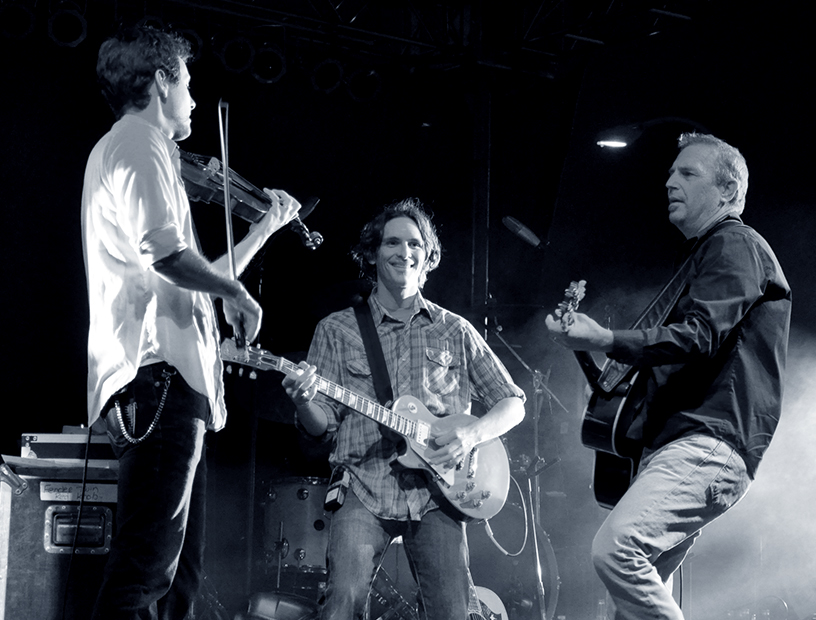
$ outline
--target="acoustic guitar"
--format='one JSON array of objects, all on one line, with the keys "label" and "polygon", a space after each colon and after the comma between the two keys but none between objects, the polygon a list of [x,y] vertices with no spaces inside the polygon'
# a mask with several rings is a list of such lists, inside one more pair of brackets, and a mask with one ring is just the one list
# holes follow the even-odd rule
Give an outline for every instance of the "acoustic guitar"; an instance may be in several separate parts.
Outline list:
[{"label": "acoustic guitar", "polygon": [[[641,372],[638,368],[624,365],[608,360],[602,367],[598,366],[589,352],[575,351],[575,355],[592,391],[583,415],[581,430],[581,440],[584,446],[595,450],[593,489],[596,501],[605,508],[613,508],[628,488],[636,472],[642,449],[641,443],[629,434],[644,404],[647,373]],[[567,331],[574,320],[573,316],[585,294],[585,280],[571,282],[554,314],[560,319],[562,330]],[[621,379],[608,383],[604,380],[611,370]]]}]

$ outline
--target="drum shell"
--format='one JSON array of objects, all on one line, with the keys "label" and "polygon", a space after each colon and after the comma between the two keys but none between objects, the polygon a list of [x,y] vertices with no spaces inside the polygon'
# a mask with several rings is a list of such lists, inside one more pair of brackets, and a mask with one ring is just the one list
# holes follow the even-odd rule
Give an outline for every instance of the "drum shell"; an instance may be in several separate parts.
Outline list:
[{"label": "drum shell", "polygon": [[330,517],[331,515],[322,508],[328,483],[325,478],[286,478],[271,481],[267,484],[264,505],[264,531],[263,544],[270,561],[281,566],[306,567],[325,567]]}]

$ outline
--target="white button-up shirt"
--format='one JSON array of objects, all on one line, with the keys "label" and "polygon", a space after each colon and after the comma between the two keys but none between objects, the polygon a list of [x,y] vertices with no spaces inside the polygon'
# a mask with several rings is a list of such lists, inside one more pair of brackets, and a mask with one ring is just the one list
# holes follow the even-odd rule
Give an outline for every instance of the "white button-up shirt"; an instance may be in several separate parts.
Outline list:
[{"label": "white button-up shirt", "polygon": [[162,360],[175,367],[191,387],[210,399],[209,427],[216,430],[224,426],[226,419],[217,319],[212,301],[208,294],[177,287],[158,275],[151,267],[156,262],[188,247],[196,248],[189,204],[180,175],[180,166],[177,145],[152,124],[134,115],[124,115],[97,144],[91,153],[86,168],[82,201],[82,232],[90,311],[90,324],[88,344],[88,420],[92,424],[111,395],[130,382],[140,366]]}]

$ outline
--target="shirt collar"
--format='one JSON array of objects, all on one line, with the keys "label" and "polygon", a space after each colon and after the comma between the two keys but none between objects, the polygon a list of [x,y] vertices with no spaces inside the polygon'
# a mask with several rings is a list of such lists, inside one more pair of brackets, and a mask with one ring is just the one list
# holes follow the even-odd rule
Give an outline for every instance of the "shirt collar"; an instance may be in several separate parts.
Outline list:
[{"label": "shirt collar", "polygon": [[718,211],[712,214],[700,227],[692,237],[689,237],[689,240],[693,239],[700,238],[707,232],[722,221],[731,217],[739,217],[735,209],[732,208],[724,212]]},{"label": "shirt collar", "polygon": [[[375,285],[369,297],[369,301],[372,311],[372,315],[376,324],[380,324],[386,316],[394,320],[389,314],[387,309],[383,307],[376,295],[377,285]],[[412,301],[411,309],[412,307],[411,319],[419,313],[425,314],[433,322],[434,316],[427,301],[419,291]]]},{"label": "shirt collar", "polygon": [[137,124],[145,126],[156,133],[166,143],[169,152],[174,155],[178,150],[178,144],[173,140],[165,135],[158,126],[139,115],[130,113],[126,113],[119,119],[118,123],[129,124]]}]

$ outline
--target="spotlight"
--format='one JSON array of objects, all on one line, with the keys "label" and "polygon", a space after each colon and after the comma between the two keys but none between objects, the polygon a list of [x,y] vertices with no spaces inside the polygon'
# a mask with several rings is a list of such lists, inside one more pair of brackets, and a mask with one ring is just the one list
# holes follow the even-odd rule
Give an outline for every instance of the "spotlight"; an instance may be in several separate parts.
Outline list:
[{"label": "spotlight", "polygon": [[2,24],[2,34],[8,38],[17,39],[23,39],[33,31],[35,23],[35,17],[31,8],[20,3],[11,3],[0,7],[0,24]]},{"label": "spotlight", "polygon": [[680,125],[684,131],[689,128],[702,133],[710,133],[707,128],[694,120],[680,117],[661,117],[641,122],[622,125],[601,132],[597,135],[596,144],[602,148],[624,148],[631,145],[640,138],[643,133],[659,125],[672,124]]},{"label": "spotlight", "polygon": [[312,85],[317,90],[327,94],[332,92],[341,84],[344,72],[342,64],[338,61],[333,59],[326,59],[315,66],[312,75]]},{"label": "spotlight", "polygon": [[73,3],[65,3],[51,14],[48,21],[48,29],[49,37],[56,43],[61,46],[70,47],[75,47],[85,39],[87,35],[87,23],[83,15],[81,14]]},{"label": "spotlight", "polygon": [[354,72],[350,77],[348,81],[348,91],[350,95],[355,101],[362,102],[368,101],[376,97],[380,90],[381,86],[381,79],[378,73],[373,70],[365,70],[361,69]]},{"label": "spotlight", "polygon": [[221,48],[220,57],[225,68],[229,71],[235,73],[241,73],[247,70],[253,63],[255,52],[253,45],[246,37],[238,36],[227,40]]},{"label": "spotlight", "polygon": [[251,70],[252,74],[259,82],[269,84],[274,83],[281,79],[285,74],[287,69],[285,56],[276,46],[265,44],[256,51]]}]

